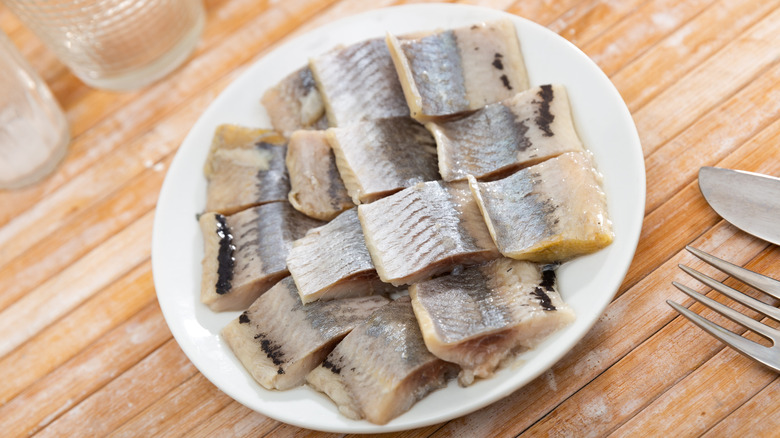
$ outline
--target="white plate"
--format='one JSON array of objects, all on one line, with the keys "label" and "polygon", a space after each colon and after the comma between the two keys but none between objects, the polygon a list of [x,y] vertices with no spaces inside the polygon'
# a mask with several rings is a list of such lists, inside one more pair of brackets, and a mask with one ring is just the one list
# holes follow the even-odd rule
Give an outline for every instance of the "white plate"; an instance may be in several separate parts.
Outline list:
[{"label": "white plate", "polygon": [[[544,372],[570,350],[588,331],[614,296],[626,273],[638,241],[644,211],[645,177],[643,156],[635,126],[620,95],[599,68],[577,48],[546,28],[512,15],[489,9],[458,5],[426,4],[376,10],[334,22],[287,42],[257,62],[222,92],[195,124],[178,151],[163,184],[156,211],[152,250],[153,272],[159,303],[174,337],[195,366],[222,391],[248,407],[280,421],[302,427],[326,431],[350,433],[387,432],[426,426],[461,416],[503,398]],[[214,313],[199,302],[202,249],[202,238],[194,215],[204,209],[206,184],[202,170],[214,129],[223,122],[270,128],[269,120],[259,102],[264,90],[306,63],[308,58],[321,53],[340,43],[350,43],[386,34],[465,25],[507,17],[516,24],[532,86],[555,82],[566,86],[571,101],[576,127],[584,143],[593,153],[604,182],[616,236],[613,244],[601,252],[567,263],[559,269],[559,287],[564,298],[577,313],[577,321],[551,337],[537,349],[522,355],[522,365],[500,371],[496,376],[463,389],[455,383],[426,397],[409,411],[384,426],[345,419],[325,396],[305,387],[283,392],[264,390],[247,374],[217,333],[239,312]]]}]

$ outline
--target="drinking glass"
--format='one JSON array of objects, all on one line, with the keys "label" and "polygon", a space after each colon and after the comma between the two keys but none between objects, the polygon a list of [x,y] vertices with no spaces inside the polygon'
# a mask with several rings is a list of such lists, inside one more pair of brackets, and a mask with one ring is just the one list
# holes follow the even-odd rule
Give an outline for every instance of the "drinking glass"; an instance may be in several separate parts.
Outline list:
[{"label": "drinking glass", "polygon": [[2,0],[5,5],[50,48],[69,69],[86,84],[96,88],[123,91],[138,89],[165,76],[185,61],[196,45],[204,27],[205,17],[202,0]]},{"label": "drinking glass", "polygon": [[67,121],[61,109],[46,85],[25,60],[5,34],[0,30],[0,189],[12,189],[33,183],[50,173],[61,160],[65,154],[70,137]]}]

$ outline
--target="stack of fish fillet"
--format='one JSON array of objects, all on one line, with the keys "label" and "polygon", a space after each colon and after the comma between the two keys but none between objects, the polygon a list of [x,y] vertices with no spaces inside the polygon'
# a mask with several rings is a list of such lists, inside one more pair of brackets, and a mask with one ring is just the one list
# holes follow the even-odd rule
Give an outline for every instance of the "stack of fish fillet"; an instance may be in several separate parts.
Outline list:
[{"label": "stack of fish fillet", "polygon": [[221,333],[235,355],[262,387],[282,391],[305,383],[329,396],[346,417],[384,424],[408,410],[417,401],[456,377],[462,386],[491,376],[520,352],[534,347],[575,318],[557,290],[555,271],[559,264],[610,245],[613,237],[600,178],[575,129],[566,88],[552,84],[530,87],[516,30],[511,21],[498,21],[457,28],[367,40],[323,53],[267,91],[262,100],[275,129],[268,130],[226,125],[217,128],[204,170],[208,183],[206,210],[199,218],[204,240],[201,300],[215,311],[242,311]]}]

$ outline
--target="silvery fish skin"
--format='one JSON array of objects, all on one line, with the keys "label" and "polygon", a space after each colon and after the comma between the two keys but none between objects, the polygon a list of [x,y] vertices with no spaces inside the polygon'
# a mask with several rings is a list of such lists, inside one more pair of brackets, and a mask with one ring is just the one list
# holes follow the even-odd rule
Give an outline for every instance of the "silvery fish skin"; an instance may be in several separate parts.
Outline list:
[{"label": "silvery fish skin", "polygon": [[497,258],[499,254],[473,197],[465,183],[446,183],[435,181],[419,184],[369,204],[359,205],[358,212],[367,246],[379,276],[383,281],[396,285],[411,284],[450,270],[456,264],[474,264]]},{"label": "silvery fish skin", "polygon": [[469,177],[469,184],[482,212],[491,234],[500,252],[508,257],[545,263],[567,260],[579,255],[592,253],[611,244],[614,235],[607,211],[606,196],[602,190],[599,179],[589,160],[581,153],[567,153],[544,162],[524,169],[506,178],[491,182],[479,183],[473,177]]},{"label": "silvery fish skin", "polygon": [[295,209],[309,216],[320,220],[329,221],[345,210],[355,207],[339,174],[333,152],[328,142],[324,131],[310,131],[300,130],[292,133],[288,145],[286,159],[286,164],[290,177],[291,189],[288,196],[289,201]]},{"label": "silvery fish skin", "polygon": [[303,305],[299,299],[298,292],[291,278],[286,277],[257,299],[249,308],[222,329],[222,336],[236,356],[257,382],[267,389],[287,390],[303,384],[307,374],[322,362],[340,340],[375,310],[387,304],[390,300],[379,296],[345,299]]},{"label": "silvery fish skin", "polygon": [[555,287],[555,273],[551,265],[544,266],[528,262],[502,258],[481,265],[466,268],[461,272],[439,277],[412,285],[409,290],[414,310],[428,349],[439,358],[462,366],[459,382],[464,386],[473,383],[475,377],[490,377],[503,362],[512,358],[515,352],[534,347],[551,334],[574,320],[575,314],[562,300]]},{"label": "silvery fish skin", "polygon": [[499,20],[471,26],[429,33],[396,37],[390,34],[386,38],[412,117],[421,121],[427,121],[475,110],[489,104],[498,102],[528,88],[528,78],[515,27],[511,20]]},{"label": "silvery fish skin", "polygon": [[376,424],[384,424],[411,408],[416,402],[431,392],[442,387],[458,373],[457,365],[443,361],[429,352],[425,345],[407,295],[379,309],[357,327],[328,355],[323,364],[313,370],[305,379],[312,387],[328,395],[338,406],[341,413],[352,419],[365,419]]},{"label": "silvery fish skin", "polygon": [[274,202],[249,209],[227,217],[217,213],[207,213],[200,216],[199,221],[204,240],[204,256],[202,263],[201,301],[215,311],[244,310],[260,295],[289,273],[285,261],[293,241],[301,237],[310,229],[323,224],[296,211],[286,202]]},{"label": "silvery fish skin", "polygon": [[286,77],[275,86],[267,90],[262,97],[261,101],[268,114],[274,129],[288,136],[295,130],[304,129],[325,129],[328,125],[324,104],[316,85],[310,69],[308,65],[292,73]]},{"label": "silvery fish skin", "polygon": [[301,300],[305,303],[320,300],[369,295],[376,293],[391,292],[393,288],[379,279],[365,243],[363,234],[355,208],[344,212],[324,226],[310,230],[304,237],[295,241],[287,259],[287,266],[299,290]]},{"label": "silvery fish skin", "polygon": [[409,115],[402,89],[387,47],[382,38],[360,42],[346,47],[339,47],[310,60],[310,66],[325,104],[327,116],[330,126],[342,126],[356,121]]},{"label": "silvery fish skin", "polygon": [[463,180],[470,174],[479,179],[497,177],[546,160],[567,152],[583,152],[584,148],[576,132],[572,118],[569,100],[565,87],[558,85],[545,85],[527,90],[499,103],[488,105],[460,119],[426,124],[436,140],[437,146],[439,171],[444,181]]},{"label": "silvery fish skin", "polygon": [[227,215],[255,206],[271,202],[286,201],[290,189],[288,173],[284,163],[286,152],[286,139],[275,131],[248,128],[234,125],[221,125],[216,130],[204,168],[204,173],[208,181],[205,212],[216,212]]},{"label": "silvery fish skin", "polygon": [[439,180],[436,147],[433,137],[423,126],[408,117],[395,117],[354,123],[348,126],[328,129],[327,136],[335,154],[337,167],[347,189],[355,204],[368,203],[420,182]]}]

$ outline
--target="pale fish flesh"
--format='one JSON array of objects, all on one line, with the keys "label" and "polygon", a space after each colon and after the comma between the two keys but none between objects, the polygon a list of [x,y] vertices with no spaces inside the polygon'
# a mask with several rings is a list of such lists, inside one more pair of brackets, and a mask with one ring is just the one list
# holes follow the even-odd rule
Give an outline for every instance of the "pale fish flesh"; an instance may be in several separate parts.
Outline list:
[{"label": "pale fish flesh", "polygon": [[491,237],[478,207],[465,183],[444,183],[440,181],[419,184],[369,204],[359,205],[358,212],[368,249],[381,280],[396,285],[411,284],[450,270],[455,264],[474,264],[497,258],[499,253]]},{"label": "pale fish flesh", "polygon": [[352,419],[365,419],[376,424],[385,424],[408,410],[418,401],[431,392],[442,387],[458,373],[458,366],[442,360],[430,353],[425,346],[408,296],[404,296],[374,312],[368,319],[353,329],[327,357],[324,362],[307,376],[307,382],[314,388],[328,395],[337,405],[341,413]]},{"label": "pale fish flesh", "polygon": [[330,126],[341,126],[358,121],[399,116],[408,116],[409,112],[397,74],[384,39],[380,38],[363,41],[346,47],[336,48],[310,60],[310,66],[324,102]]},{"label": "pale fish flesh", "polygon": [[242,364],[258,383],[268,389],[286,390],[303,384],[307,374],[322,362],[341,339],[374,311],[390,301],[380,296],[344,299],[303,305],[300,300],[294,283],[290,277],[286,277],[257,299],[249,308],[222,329],[222,336]]},{"label": "pale fish flesh", "polygon": [[328,139],[335,153],[337,167],[347,189],[355,204],[368,203],[420,182],[439,180],[435,141],[430,133],[421,125],[408,117],[395,117],[354,123],[346,127],[332,128],[327,131]]},{"label": "pale fish flesh", "polygon": [[290,177],[291,189],[288,196],[289,201],[295,209],[309,216],[320,220],[329,221],[342,212],[354,206],[336,166],[335,157],[323,131],[312,131],[300,130],[292,133],[288,145],[286,160],[286,164]]},{"label": "pale fish flesh", "polygon": [[527,90],[501,102],[488,105],[461,119],[426,124],[426,126],[434,135],[437,145],[439,172],[445,181],[466,179],[466,175],[474,175],[477,179],[502,177],[517,170],[546,160],[567,152],[583,152],[584,148],[578,136],[573,123],[569,101],[565,87],[558,85],[544,85]]},{"label": "pale fish flesh", "polygon": [[289,274],[286,264],[286,257],[294,240],[300,238],[310,229],[323,224],[296,211],[286,202],[275,202],[248,209],[230,216],[225,216],[218,213],[207,213],[200,216],[199,221],[204,240],[204,256],[202,263],[201,301],[215,311],[236,310],[245,310],[255,299],[281,279]]},{"label": "pale fish flesh", "polygon": [[204,168],[204,173],[207,179],[207,195],[205,211],[229,215],[247,208],[271,202],[287,201],[287,195],[290,189],[288,173],[284,163],[286,152],[286,139],[275,131],[248,128],[234,125],[220,125],[216,130]]},{"label": "pale fish flesh", "polygon": [[528,78],[515,26],[510,20],[501,20],[454,29],[399,37],[388,34],[387,41],[412,117],[422,121],[432,120],[478,109],[486,105],[500,101],[528,88]]},{"label": "pale fish flesh", "polygon": [[307,303],[321,299],[329,299],[359,296],[390,292],[395,288],[380,280],[368,252],[355,208],[344,212],[324,226],[310,230],[304,237],[295,241],[287,259],[287,266],[298,288],[302,301]]},{"label": "pale fish flesh", "polygon": [[308,65],[287,76],[275,86],[267,90],[262,97],[261,101],[268,114],[274,129],[288,136],[295,130],[304,129],[325,129],[328,125],[324,105]]},{"label": "pale fish flesh", "polygon": [[475,377],[489,378],[501,364],[514,357],[514,353],[534,347],[551,334],[574,320],[575,314],[563,301],[555,288],[555,273],[553,264],[544,266],[529,262],[501,258],[482,265],[465,268],[461,272],[439,277],[412,285],[409,290],[416,317],[420,325],[427,348],[434,354],[444,360],[459,364],[462,368],[459,380],[462,385],[472,384]]},{"label": "pale fish flesh", "polygon": [[544,162],[524,169],[504,179],[481,183],[469,176],[469,182],[493,238],[500,252],[507,257],[544,263],[567,260],[579,255],[592,253],[610,244],[614,235],[608,213],[605,194],[600,185],[600,180],[589,159],[579,153],[567,153]]}]

